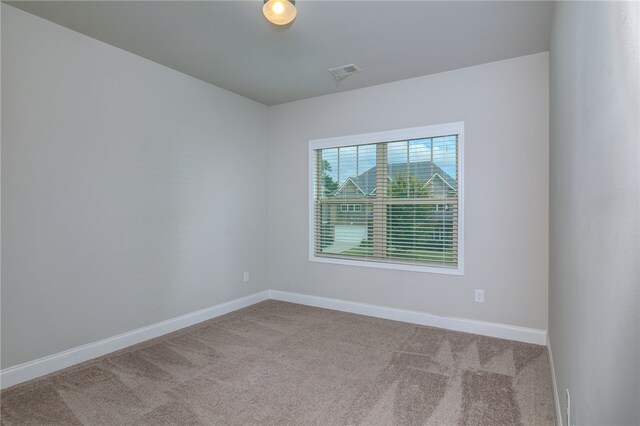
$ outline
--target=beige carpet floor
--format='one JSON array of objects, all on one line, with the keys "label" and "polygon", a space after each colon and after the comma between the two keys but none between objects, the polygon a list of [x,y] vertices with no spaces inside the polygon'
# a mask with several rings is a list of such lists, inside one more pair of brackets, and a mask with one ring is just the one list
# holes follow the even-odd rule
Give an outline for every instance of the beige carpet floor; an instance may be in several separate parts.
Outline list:
[{"label": "beige carpet floor", "polygon": [[142,425],[197,424],[234,425],[335,425],[352,424],[375,425],[512,425],[516,424],[551,425],[555,422],[548,360],[545,347],[274,301],[266,301],[241,310],[11,388],[1,392],[1,425],[28,424]]}]

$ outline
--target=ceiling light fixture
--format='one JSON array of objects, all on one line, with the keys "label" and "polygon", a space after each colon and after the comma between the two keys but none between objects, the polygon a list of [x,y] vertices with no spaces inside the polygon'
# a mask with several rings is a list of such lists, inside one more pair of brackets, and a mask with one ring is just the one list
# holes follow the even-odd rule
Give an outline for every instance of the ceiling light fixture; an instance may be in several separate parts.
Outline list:
[{"label": "ceiling light fixture", "polygon": [[297,12],[295,5],[295,0],[264,0],[263,11],[264,16],[272,23],[278,25],[285,25],[290,23],[296,18]]}]

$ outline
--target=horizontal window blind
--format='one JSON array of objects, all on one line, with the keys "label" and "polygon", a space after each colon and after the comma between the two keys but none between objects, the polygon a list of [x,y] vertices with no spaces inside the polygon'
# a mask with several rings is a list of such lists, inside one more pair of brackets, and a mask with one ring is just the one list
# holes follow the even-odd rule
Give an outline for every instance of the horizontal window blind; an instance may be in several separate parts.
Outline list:
[{"label": "horizontal window blind", "polygon": [[439,137],[319,149],[315,150],[314,195],[314,252],[316,256],[383,262],[413,264],[452,268],[458,266],[458,135],[447,135]]}]

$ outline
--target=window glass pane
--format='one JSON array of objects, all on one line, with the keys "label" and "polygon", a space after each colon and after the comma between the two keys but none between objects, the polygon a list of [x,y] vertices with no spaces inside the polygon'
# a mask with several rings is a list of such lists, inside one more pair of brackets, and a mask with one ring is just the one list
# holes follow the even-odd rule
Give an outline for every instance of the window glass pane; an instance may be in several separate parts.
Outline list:
[{"label": "window glass pane", "polygon": [[457,136],[446,136],[448,137],[434,138],[433,141],[433,161],[437,169],[444,171],[442,178],[451,186],[453,190],[457,190]]},{"label": "window glass pane", "polygon": [[411,196],[416,197],[429,197],[432,195],[428,183],[429,179],[434,175],[432,156],[432,139],[417,140],[409,141],[409,162],[407,174],[411,191]]},{"label": "window glass pane", "polygon": [[338,255],[342,257],[366,257],[372,255],[372,249],[371,236],[373,224],[373,198],[375,194],[370,194],[375,188],[376,162],[376,144],[359,146],[345,147],[330,150],[320,150],[323,159],[327,151],[336,159],[336,179],[337,189],[327,194],[322,203],[321,216],[322,228],[324,233],[323,244],[316,244],[316,252],[329,255]]},{"label": "window glass pane", "polygon": [[425,163],[431,161],[431,139],[422,139],[416,140],[409,141],[409,163]]},{"label": "window glass pane", "polygon": [[358,149],[354,146],[355,147],[343,147],[339,148],[339,170],[338,183],[340,186],[344,185],[346,181],[350,178],[352,179],[356,177],[357,171],[357,153]]},{"label": "window glass pane", "polygon": [[387,206],[387,254],[388,258],[428,261],[445,265],[457,265],[457,248],[454,236],[454,229],[457,218],[454,213],[455,207],[452,205],[438,210],[435,204],[392,204]]},{"label": "window glass pane", "polygon": [[407,143],[405,140],[400,142],[393,142],[387,144],[388,158],[388,164],[406,164],[408,160],[408,156]]},{"label": "window glass pane", "polygon": [[376,145],[373,144],[369,145],[363,145],[358,147],[358,165],[357,182],[361,189],[367,196],[371,196],[376,186]]},{"label": "window glass pane", "polygon": [[[457,136],[406,141],[407,164],[399,162],[404,143],[389,144],[388,160],[389,174],[393,180],[389,183],[387,196],[390,200],[386,212],[386,253],[388,258],[433,262],[445,265],[457,265],[457,181]],[[429,199],[452,199],[450,204],[438,203]],[[417,204],[403,201],[426,199],[423,203]]]}]

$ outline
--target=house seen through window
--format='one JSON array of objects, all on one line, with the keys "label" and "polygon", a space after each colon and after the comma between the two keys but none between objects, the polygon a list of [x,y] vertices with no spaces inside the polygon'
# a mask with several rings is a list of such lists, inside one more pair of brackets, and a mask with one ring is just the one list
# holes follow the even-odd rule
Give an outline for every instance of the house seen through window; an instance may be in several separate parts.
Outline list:
[{"label": "house seen through window", "polygon": [[329,259],[347,259],[359,261],[417,265],[442,268],[457,269],[459,260],[459,224],[460,220],[459,185],[459,134],[444,134],[440,136],[354,145],[327,147],[312,150],[313,174],[313,232],[313,257]]}]

